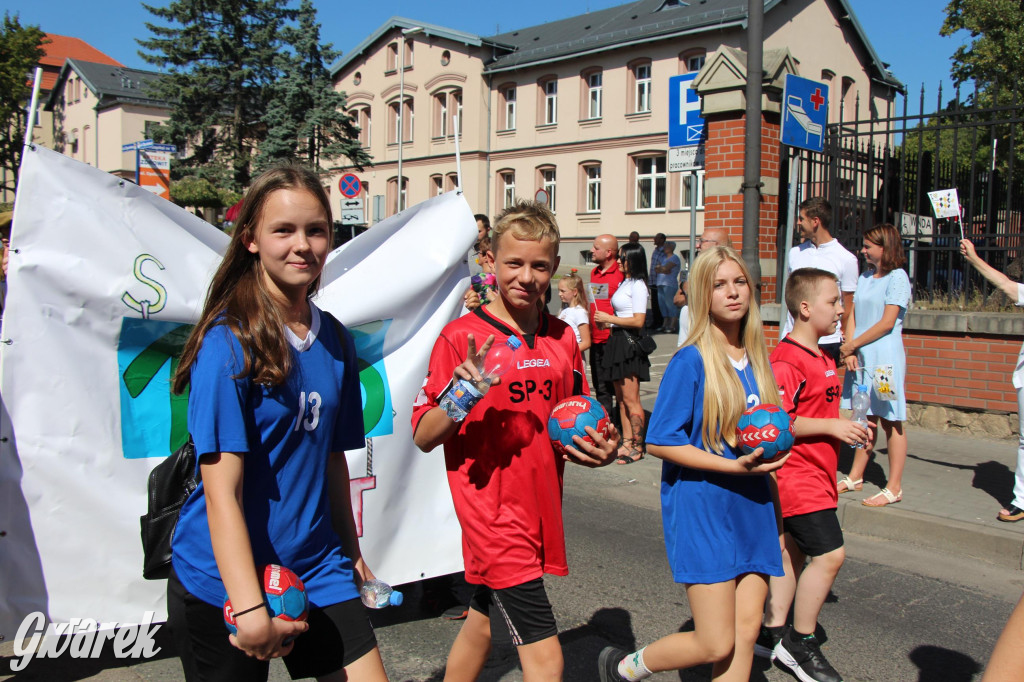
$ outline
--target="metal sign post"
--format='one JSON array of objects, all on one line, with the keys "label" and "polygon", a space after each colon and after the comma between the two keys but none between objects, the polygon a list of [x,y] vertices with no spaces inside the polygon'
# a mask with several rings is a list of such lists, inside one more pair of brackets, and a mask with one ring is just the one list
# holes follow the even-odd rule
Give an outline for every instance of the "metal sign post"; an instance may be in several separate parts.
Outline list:
[{"label": "metal sign post", "polygon": [[798,201],[799,186],[801,175],[801,167],[802,157],[799,149],[794,149],[790,164],[789,192],[787,216],[787,224],[785,230],[785,246],[783,250],[783,264],[781,290],[784,294],[789,274],[789,253],[792,247],[794,226]]},{"label": "metal sign post", "polygon": [[696,253],[698,171],[704,167],[705,159],[705,143],[707,135],[705,121],[700,115],[701,104],[699,95],[692,86],[698,72],[691,73],[670,77],[669,82],[669,126],[668,131],[669,143],[668,168],[669,172],[688,172],[688,176],[682,180],[689,183],[690,193],[690,239],[688,268],[692,266]]}]

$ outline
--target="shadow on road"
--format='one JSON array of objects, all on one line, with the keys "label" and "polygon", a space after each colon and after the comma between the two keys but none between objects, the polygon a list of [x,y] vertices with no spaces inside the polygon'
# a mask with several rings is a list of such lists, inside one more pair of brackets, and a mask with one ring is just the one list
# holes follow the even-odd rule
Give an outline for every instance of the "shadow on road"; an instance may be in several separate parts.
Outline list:
[{"label": "shadow on road", "polygon": [[982,670],[982,666],[972,658],[962,653],[941,647],[929,645],[925,645],[914,648],[909,655],[909,659],[919,668],[918,682],[969,682]]}]

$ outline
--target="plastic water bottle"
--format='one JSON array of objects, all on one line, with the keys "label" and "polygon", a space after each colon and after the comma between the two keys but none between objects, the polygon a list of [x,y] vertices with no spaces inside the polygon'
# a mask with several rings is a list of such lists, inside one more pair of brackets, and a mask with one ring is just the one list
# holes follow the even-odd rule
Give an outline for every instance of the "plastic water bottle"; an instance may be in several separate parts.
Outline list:
[{"label": "plastic water bottle", "polygon": [[454,422],[461,422],[472,408],[488,391],[495,378],[503,376],[514,364],[516,350],[522,345],[518,337],[512,336],[503,344],[491,346],[483,361],[483,366],[478,368],[482,378],[476,382],[462,379],[456,382],[441,400],[439,405]]},{"label": "plastic water bottle", "polygon": [[[868,424],[867,415],[870,404],[870,398],[867,385],[861,384],[855,384],[851,403],[852,405],[852,413],[851,420],[856,423],[860,424],[866,428]],[[866,443],[861,443],[855,446],[857,448],[862,448],[866,447]]]},{"label": "plastic water bottle", "polygon": [[390,585],[378,579],[373,579],[364,582],[360,591],[360,598],[364,605],[370,608],[381,609],[389,606],[398,606],[403,603],[404,597],[402,593],[398,591],[394,591]]}]

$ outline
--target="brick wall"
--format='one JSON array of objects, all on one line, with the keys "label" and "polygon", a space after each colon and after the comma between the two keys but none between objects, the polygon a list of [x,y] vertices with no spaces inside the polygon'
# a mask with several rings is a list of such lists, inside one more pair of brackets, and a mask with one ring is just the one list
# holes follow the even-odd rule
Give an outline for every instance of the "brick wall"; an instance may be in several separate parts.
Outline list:
[{"label": "brick wall", "polygon": [[[903,342],[907,357],[906,396],[908,403],[933,404],[960,410],[1017,413],[1016,393],[1011,383],[1011,376],[1016,364],[1022,341],[1022,334],[985,333],[974,330],[942,331],[924,327],[933,326],[931,319],[911,310],[903,334]],[[1024,326],[1024,315],[1009,313],[1000,314],[954,313],[947,317],[970,318],[963,326],[970,328],[972,320],[985,315],[988,326],[996,328],[1011,322],[1017,327]],[[777,345],[779,328],[778,319],[780,312],[778,304],[762,307],[765,335],[770,351]],[[992,318],[998,318],[1000,324],[992,325]]]}]

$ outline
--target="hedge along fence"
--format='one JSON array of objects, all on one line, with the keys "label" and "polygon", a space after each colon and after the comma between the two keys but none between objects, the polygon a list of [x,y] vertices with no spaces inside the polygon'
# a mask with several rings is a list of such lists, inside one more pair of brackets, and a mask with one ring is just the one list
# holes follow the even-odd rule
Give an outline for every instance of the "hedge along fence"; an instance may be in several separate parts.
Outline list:
[{"label": "hedge along fence", "polygon": [[[1013,415],[1017,412],[1016,394],[1011,379],[1024,336],[1024,315],[1016,313],[961,312],[920,310],[911,309],[904,318],[903,341],[907,356],[906,398],[908,402],[926,406],[933,405],[961,411]],[[768,346],[772,349],[777,345],[782,308],[779,304],[765,304],[761,309]]]}]

